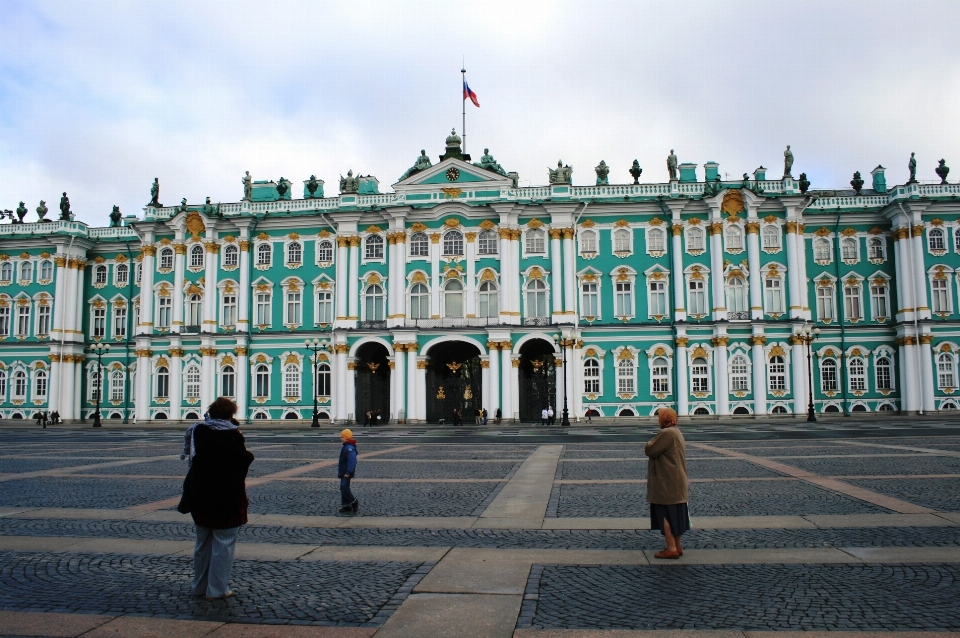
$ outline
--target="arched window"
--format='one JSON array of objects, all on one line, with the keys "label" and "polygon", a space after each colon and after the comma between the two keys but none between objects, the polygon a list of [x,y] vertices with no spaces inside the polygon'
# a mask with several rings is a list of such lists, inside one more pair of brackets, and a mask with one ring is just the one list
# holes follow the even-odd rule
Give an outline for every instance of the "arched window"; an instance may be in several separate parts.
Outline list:
[{"label": "arched window", "polygon": [[270,266],[272,262],[272,248],[270,243],[262,243],[257,246],[257,265],[262,266]]},{"label": "arched window", "polygon": [[260,398],[266,398],[269,396],[270,386],[270,375],[268,366],[264,364],[258,364],[255,369],[255,397]]},{"label": "arched window", "polygon": [[124,373],[120,370],[115,370],[110,375],[110,401],[122,401],[124,396]]},{"label": "arched window", "polygon": [[33,399],[38,400],[46,399],[47,393],[48,381],[47,372],[43,370],[39,370],[35,372],[34,379]]},{"label": "arched window", "polygon": [[590,358],[584,361],[584,393],[589,394],[600,394],[600,383],[601,379],[600,370],[600,365],[597,359]]},{"label": "arched window", "polygon": [[875,382],[877,390],[892,390],[892,368],[890,359],[887,356],[877,357],[875,364]]},{"label": "arched window", "polygon": [[[94,278],[94,284],[106,284],[108,277],[108,270],[106,265],[99,265],[95,267]],[[22,274],[21,279],[28,281],[31,279],[30,262],[24,262],[22,269]]]},{"label": "arched window", "polygon": [[496,231],[492,230],[484,230],[479,234],[478,245],[478,250],[479,254],[498,254],[498,235]]},{"label": "arched window", "polygon": [[933,228],[928,231],[928,236],[929,250],[934,251],[945,251],[944,230],[937,228]]},{"label": "arched window", "polygon": [[539,279],[533,279],[527,284],[526,291],[526,317],[531,318],[544,318],[548,316],[547,305],[546,285]]},{"label": "arched window", "polygon": [[786,414],[788,413],[787,408],[781,405],[776,405],[771,411],[772,414]]},{"label": "arched window", "polygon": [[199,327],[202,320],[202,296],[199,294],[192,294],[188,296],[187,311],[187,325],[192,326]]},{"label": "arched window", "polygon": [[[878,411],[893,411],[894,409],[893,405],[889,403],[884,403],[879,406]],[[942,406],[941,409],[952,409],[952,406]]]},{"label": "arched window", "polygon": [[326,363],[320,363],[317,367],[316,391],[318,396],[325,397],[331,396],[331,367]]},{"label": "arched window", "polygon": [[298,365],[294,364],[287,364],[284,368],[284,397],[288,399],[297,398],[300,396],[300,369]]},{"label": "arched window", "polygon": [[957,387],[955,362],[952,354],[946,353],[942,353],[937,357],[938,377],[938,385],[939,389],[952,389]]},{"label": "arched window", "polygon": [[858,258],[857,253],[858,243],[856,238],[852,237],[844,237],[841,241],[841,258],[845,261],[856,261]]},{"label": "arched window", "polygon": [[867,242],[868,252],[868,259],[875,261],[884,261],[884,242],[882,238],[876,237],[870,237]]},{"label": "arched window", "polygon": [[704,251],[704,235],[702,227],[692,226],[687,228],[686,232],[687,250],[690,251]]},{"label": "arched window", "polygon": [[866,390],[866,371],[864,359],[860,357],[853,357],[849,359],[848,367],[849,373],[849,385],[851,391],[862,391]]},{"label": "arched window", "polygon": [[498,289],[495,283],[491,281],[485,281],[480,284],[478,291],[478,317],[497,317],[499,314],[498,293]]},{"label": "arched window", "polygon": [[199,399],[201,395],[201,371],[199,366],[195,365],[189,365],[186,369],[184,376],[185,380],[185,398],[190,399]]},{"label": "arched window", "polygon": [[727,308],[730,313],[747,313],[747,288],[743,277],[735,276],[729,279],[727,285]]},{"label": "arched window", "polygon": [[734,392],[745,392],[749,391],[749,386],[748,363],[747,358],[741,354],[737,354],[732,357],[730,361],[730,371],[731,377],[730,390]]},{"label": "arched window", "polygon": [[765,300],[766,314],[782,314],[784,311],[784,299],[782,285],[782,280],[778,277],[768,276],[764,281]]},{"label": "arched window", "polygon": [[221,396],[228,397],[235,397],[235,371],[233,366],[227,365],[222,367],[221,372]]},{"label": "arched window", "polygon": [[125,264],[118,264],[115,268],[116,282],[118,286],[128,285],[129,280],[129,267]]},{"label": "arched window", "polygon": [[12,274],[13,270],[11,262],[3,262],[0,266],[0,281],[8,283],[12,281]]},{"label": "arched window", "polygon": [[633,359],[620,359],[617,365],[617,388],[618,394],[635,394],[635,364]]},{"label": "arched window", "polygon": [[324,263],[332,263],[334,251],[332,242],[328,240],[323,240],[318,243],[317,248],[318,261]]},{"label": "arched window", "polygon": [[369,235],[365,240],[365,259],[370,260],[376,260],[383,259],[384,253],[384,241],[382,235]]},{"label": "arched window", "polygon": [[168,269],[173,269],[174,265],[174,251],[169,248],[165,248],[160,251],[159,260],[159,268],[163,270]]},{"label": "arched window", "polygon": [[303,251],[301,243],[295,241],[290,243],[287,245],[286,256],[286,264],[300,264],[302,261],[302,255]]},{"label": "arched window", "polygon": [[543,230],[537,229],[533,229],[526,232],[525,241],[525,252],[532,254],[540,254],[545,253],[545,234]]},{"label": "arched window", "polygon": [[418,283],[411,286],[410,293],[409,316],[412,319],[427,319],[431,318],[430,309],[429,291],[426,285],[422,283]]},{"label": "arched window", "polygon": [[831,245],[829,240],[821,237],[814,240],[814,259],[818,262],[831,262]]},{"label": "arched window", "polygon": [[597,252],[597,236],[595,231],[589,230],[585,230],[580,233],[580,253],[593,254]]},{"label": "arched window", "polygon": [[40,271],[40,279],[44,281],[52,280],[53,276],[53,262],[46,260],[41,262]]},{"label": "arched window", "polygon": [[13,398],[20,400],[21,399],[25,399],[27,390],[27,381],[26,372],[19,370],[13,374]]},{"label": "arched window", "polygon": [[456,318],[463,317],[463,284],[458,280],[452,279],[447,281],[443,289],[444,303],[444,316]]},{"label": "arched window", "polygon": [[665,235],[663,230],[656,228],[648,230],[647,235],[648,248],[650,252],[664,252],[665,248]]},{"label": "arched window", "polygon": [[384,290],[380,285],[372,284],[367,287],[364,294],[364,304],[365,314],[364,319],[368,321],[379,321],[384,320]]},{"label": "arched window", "polygon": [[0,369],[0,402],[4,402],[6,400],[7,386],[7,374],[5,370]]},{"label": "arched window", "polygon": [[838,391],[837,366],[835,359],[824,359],[821,363],[821,388],[823,392],[834,392]]},{"label": "arched window", "polygon": [[630,231],[626,229],[622,228],[615,230],[613,236],[614,252],[630,252]]},{"label": "arched window", "polygon": [[743,250],[743,238],[741,230],[738,226],[731,225],[727,227],[725,231],[726,249],[728,252],[739,251]]},{"label": "arched window", "polygon": [[224,249],[224,255],[223,260],[224,266],[229,268],[238,266],[239,262],[239,250],[237,246],[232,244],[227,244]]},{"label": "arched window", "polygon": [[663,357],[658,357],[653,360],[651,369],[652,393],[669,393],[670,389],[669,376],[668,371],[669,371],[667,359]]},{"label": "arched window", "polygon": [[464,236],[460,231],[454,230],[446,232],[443,236],[443,256],[458,256],[464,254]]},{"label": "arched window", "polygon": [[762,245],[764,249],[776,249],[780,248],[781,242],[781,235],[779,226],[775,225],[766,225],[762,231]]},{"label": "arched window", "polygon": [[190,252],[190,268],[202,268],[204,265],[204,249],[203,245],[198,243],[192,246]]},{"label": "arched window", "polygon": [[691,391],[697,393],[709,393],[709,384],[708,367],[706,359],[702,358],[695,358],[691,363]]},{"label": "arched window", "polygon": [[784,356],[776,355],[769,358],[768,377],[768,386],[770,390],[778,391],[782,391],[786,390],[786,370]]},{"label": "arched window", "polygon": [[429,256],[429,238],[427,234],[422,232],[418,232],[410,235],[410,256]]},{"label": "arched window", "polygon": [[164,366],[161,366],[156,369],[155,377],[156,375],[156,398],[165,398],[169,397],[169,372],[168,368]]}]

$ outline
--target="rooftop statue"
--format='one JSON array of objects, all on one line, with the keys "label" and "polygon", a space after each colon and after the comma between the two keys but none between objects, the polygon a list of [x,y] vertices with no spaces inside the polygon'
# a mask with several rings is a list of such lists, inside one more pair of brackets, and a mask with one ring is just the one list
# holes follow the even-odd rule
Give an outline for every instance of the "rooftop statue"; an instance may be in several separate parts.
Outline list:
[{"label": "rooftop statue", "polygon": [[152,183],[150,191],[151,193],[151,200],[148,206],[154,207],[158,208],[163,206],[159,201],[159,190],[160,192],[159,181],[156,177],[153,183]]},{"label": "rooftop statue", "polygon": [[604,160],[601,160],[598,166],[595,167],[595,171],[597,176],[596,185],[609,185],[608,177],[609,173],[609,168],[606,164]]},{"label": "rooftop statue", "polygon": [[110,227],[119,227],[122,216],[119,206],[115,205],[112,207],[112,211],[109,216],[110,218]]},{"label": "rooftop statue", "polygon": [[799,187],[801,193],[805,194],[809,188],[810,183],[805,173],[801,173],[799,180]]},{"label": "rooftop statue", "polygon": [[864,182],[859,171],[856,171],[853,176],[853,178],[850,183],[854,190],[856,195],[860,196]]},{"label": "rooftop statue", "polygon": [[351,168],[346,177],[341,176],[340,181],[340,190],[341,194],[354,194],[358,192],[360,183],[359,179],[354,177]]},{"label": "rooftop statue", "polygon": [[398,181],[403,181],[408,177],[416,173],[431,167],[432,165],[431,161],[422,148],[420,156],[418,156],[413,165],[402,175]]},{"label": "rooftop statue", "polygon": [[642,170],[637,159],[635,159],[629,171],[634,180],[634,184],[639,184],[639,178],[642,174]]},{"label": "rooftop statue", "polygon": [[212,204],[209,196],[207,196],[204,204],[201,210],[205,215],[210,216],[214,214],[218,211],[218,207]]},{"label": "rooftop statue", "polygon": [[492,171],[502,175],[506,175],[505,171],[492,155],[489,154],[489,149],[485,147],[484,152],[479,163],[474,163],[475,166],[478,166],[484,169]]},{"label": "rooftop statue", "polygon": [[16,213],[18,217],[17,223],[23,223],[23,220],[27,213],[28,212],[24,202],[22,200],[16,210]]},{"label": "rooftop statue", "polygon": [[667,165],[669,176],[670,181],[676,181],[678,178],[678,161],[677,157],[674,153],[674,149],[671,149],[670,154],[667,159]]},{"label": "rooftop statue", "polygon": [[723,188],[721,179],[718,174],[712,182],[705,182],[704,195],[708,197],[714,196],[720,193]]},{"label": "rooftop statue", "polygon": [[908,164],[909,173],[909,177],[908,184],[917,182],[916,177],[917,164],[915,158],[915,153],[911,152],[911,157]]},{"label": "rooftop statue", "polygon": [[246,171],[244,176],[242,178],[243,187],[244,191],[243,200],[248,201],[252,201],[252,178],[249,171]]},{"label": "rooftop statue", "polygon": [[39,206],[36,209],[38,216],[39,221],[43,222],[48,211],[48,207],[45,204],[45,200],[40,200]]},{"label": "rooftop statue", "polygon": [[936,174],[941,178],[941,184],[947,184],[947,176],[950,170],[946,165],[944,159],[940,159],[938,166],[935,170]]},{"label": "rooftop statue", "polygon": [[318,181],[315,175],[311,175],[307,184],[307,189],[310,198],[314,198],[318,189],[322,184],[322,180]]},{"label": "rooftop statue", "polygon": [[572,167],[563,165],[562,160],[558,160],[557,168],[556,170],[548,169],[549,175],[549,184],[570,184],[572,176]]},{"label": "rooftop statue", "polygon": [[186,198],[182,198],[179,208],[179,212],[183,213],[188,211],[187,203],[187,199]]},{"label": "rooftop statue", "polygon": [[794,161],[794,157],[790,149],[790,145],[787,145],[786,149],[784,152],[784,178],[792,177],[791,171]]},{"label": "rooftop statue", "polygon": [[66,192],[63,192],[60,202],[59,207],[61,212],[60,221],[70,221],[70,217],[71,213],[70,208],[70,202]]},{"label": "rooftop statue", "polygon": [[281,176],[277,183],[276,189],[280,197],[282,199],[289,189],[290,182]]}]

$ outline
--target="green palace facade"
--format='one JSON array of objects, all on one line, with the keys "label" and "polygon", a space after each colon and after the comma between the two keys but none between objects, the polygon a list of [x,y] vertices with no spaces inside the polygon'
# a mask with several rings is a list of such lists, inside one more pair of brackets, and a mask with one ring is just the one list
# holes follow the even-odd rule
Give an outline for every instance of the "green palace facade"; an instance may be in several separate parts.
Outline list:
[{"label": "green palace facade", "polygon": [[[101,386],[104,419],[196,419],[218,394],[236,399],[243,420],[311,419],[315,396],[321,419],[352,423],[373,409],[389,422],[449,422],[458,407],[468,421],[479,407],[510,421],[537,421],[545,404],[561,413],[566,396],[571,418],[648,416],[664,405],[690,415],[804,415],[811,398],[817,412],[956,410],[960,345],[960,186],[942,181],[887,187],[882,166],[873,171],[871,189],[856,174],[851,189],[816,190],[790,174],[792,155],[779,179],[768,179],[763,167],[735,182],[721,180],[717,163],[678,163],[671,152],[666,183],[640,183],[637,163],[622,184],[609,184],[609,167],[601,163],[591,186],[573,186],[571,168],[559,163],[544,187],[517,188],[517,174],[505,171],[488,152],[473,163],[454,132],[437,162],[424,154],[386,194],[373,176],[343,176],[337,196],[325,197],[323,180],[310,177],[298,198],[290,181],[243,181],[243,196],[238,203],[162,206],[157,185],[141,216],[112,215],[113,225],[95,229],[75,219],[65,197],[58,220],[0,225],[0,418],[29,418],[39,410],[58,411],[66,421],[92,418]],[[808,350],[808,346],[796,334],[805,327],[820,329]],[[98,371],[94,343],[110,344]],[[319,339],[316,353],[303,343]]]}]

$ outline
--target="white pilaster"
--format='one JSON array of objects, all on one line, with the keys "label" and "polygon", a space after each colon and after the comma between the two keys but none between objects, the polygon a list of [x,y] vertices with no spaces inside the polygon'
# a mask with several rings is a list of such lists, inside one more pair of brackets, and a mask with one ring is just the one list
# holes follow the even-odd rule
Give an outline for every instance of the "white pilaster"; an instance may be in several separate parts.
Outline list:
[{"label": "white pilaster", "polygon": [[797,245],[795,241],[796,227],[796,222],[789,221],[786,225],[786,243],[788,267],[788,304],[789,308],[788,315],[789,318],[803,318],[803,304],[800,293],[798,257],[797,252]]},{"label": "white pilaster", "polygon": [[510,316],[512,308],[511,309],[512,296],[511,287],[517,284],[515,280],[517,275],[513,273],[512,264],[510,257],[510,243],[511,230],[503,228],[499,231],[500,241],[500,281],[501,283],[499,305],[500,322],[503,324],[512,323]]},{"label": "white pilaster", "polygon": [[916,412],[920,410],[921,406],[921,394],[919,384],[917,348],[917,343],[916,338],[912,336],[905,337],[904,345],[901,349],[901,357],[904,361],[903,390],[903,399],[904,409],[910,412]]},{"label": "white pilaster", "polygon": [[496,410],[500,405],[500,357],[499,342],[489,341],[487,343],[489,361],[488,376],[484,386],[484,405],[488,412],[488,422],[492,423]]},{"label": "white pilaster", "polygon": [[682,335],[678,335],[675,340],[676,349],[675,354],[675,364],[677,367],[676,375],[677,411],[679,416],[684,416],[689,414],[689,389],[688,366],[688,349],[687,351],[688,338]]},{"label": "white pilaster", "polygon": [[415,396],[418,419],[422,422],[426,422],[426,371],[428,358],[424,356],[414,356],[416,366],[415,375],[415,388],[416,396]]},{"label": "white pilaster", "polygon": [[[674,312],[676,321],[686,321],[685,302],[685,281],[683,271],[682,226],[678,224],[673,224],[670,229],[672,234],[671,241],[671,255],[673,271]],[[687,397],[683,397],[685,401]]]},{"label": "white pilaster", "polygon": [[924,264],[924,250],[923,229],[923,225],[915,225],[912,230],[913,235],[911,241],[913,279],[916,298],[916,310],[919,319],[931,319],[931,311],[928,304],[927,285],[927,279]]},{"label": "white pilaster", "polygon": [[349,237],[349,263],[348,286],[348,320],[354,328],[359,318],[359,290],[360,238],[356,236]]},{"label": "white pilaster", "polygon": [[348,357],[345,390],[347,417],[349,423],[356,423],[356,371],[355,367],[356,363],[355,359]]},{"label": "white pilaster", "polygon": [[[348,284],[349,274],[348,255],[349,239],[346,237],[337,237],[337,255],[335,265],[336,282],[335,291],[335,301],[336,307],[335,328],[345,327],[348,315]],[[345,418],[345,414],[343,416],[337,418]]]},{"label": "white pilaster", "polygon": [[217,395],[216,384],[216,350],[208,345],[200,349],[201,358],[201,404],[200,409],[204,413]]},{"label": "white pilaster", "polygon": [[237,411],[236,420],[241,421],[247,419],[249,393],[250,373],[249,357],[245,338],[240,338],[234,351],[237,359],[236,372],[236,385]]},{"label": "white pilaster", "polygon": [[762,279],[760,270],[759,241],[759,225],[755,220],[746,224],[749,279],[750,309],[750,315],[752,320],[763,320],[762,296]]},{"label": "white pilaster", "polygon": [[440,233],[431,233],[430,238],[431,288],[430,286],[431,304],[431,318],[439,318],[441,314],[440,292],[442,281],[440,271]]},{"label": "white pilaster", "polygon": [[406,391],[407,387],[406,380],[406,356],[405,349],[403,344],[394,344],[394,368],[391,373],[391,383],[396,388],[391,406],[396,415],[397,423],[401,417],[401,410],[404,421],[408,418],[407,413],[407,408]]},{"label": "white pilaster", "polygon": [[[53,304],[53,325],[51,335],[51,341],[56,342],[60,341],[64,328],[64,317],[68,307],[67,283],[69,276],[70,270],[67,266],[67,258],[63,256],[57,256],[55,259],[55,298]],[[11,315],[11,323],[15,320]],[[51,408],[52,411],[57,408]]]},{"label": "white pilaster", "polygon": [[553,321],[556,323],[561,321],[564,313],[564,293],[562,265],[563,258],[561,246],[561,229],[551,229],[549,232],[550,237],[551,277],[551,289]]},{"label": "white pilaster", "polygon": [[764,350],[764,340],[761,327],[760,332],[754,332],[751,349],[752,367],[752,386],[754,398],[754,406],[753,410],[755,415],[763,415],[767,414],[767,385],[765,377],[766,362]]},{"label": "white pilaster", "polygon": [[477,234],[474,232],[469,232],[465,234],[466,279],[465,291],[466,297],[465,302],[465,313],[467,317],[476,317],[477,296],[476,267],[476,253],[477,249],[476,240]]},{"label": "white pilaster", "polygon": [[149,420],[149,410],[151,399],[151,386],[153,374],[150,357],[152,355],[149,349],[150,343],[148,338],[137,338],[137,359],[135,405],[136,418],[138,422],[145,422]]},{"label": "white pilaster", "polygon": [[920,359],[920,393],[922,397],[923,410],[926,412],[934,412],[936,409],[935,405],[934,382],[934,368],[932,348],[933,334],[925,334],[920,336],[918,348]]},{"label": "white pilaster", "polygon": [[212,230],[208,229],[208,240],[205,244],[205,262],[203,310],[202,332],[217,333],[217,321],[219,297],[219,291],[217,287],[219,267],[218,260],[218,252],[219,246],[216,241],[215,234]]},{"label": "white pilaster", "polygon": [[727,415],[730,413],[729,404],[729,385],[727,337],[724,334],[715,338],[714,361],[714,373],[716,396],[716,415]]},{"label": "white pilaster", "polygon": [[726,320],[728,316],[726,307],[725,292],[725,281],[723,265],[722,238],[722,223],[716,222],[709,226],[710,255],[712,274],[711,280],[712,286],[712,316],[715,321]]},{"label": "white pilaster", "polygon": [[418,389],[417,346],[416,342],[407,345],[406,367],[407,371],[407,385],[406,389],[407,395],[407,422],[420,422],[425,419],[419,409],[419,394]]},{"label": "white pilaster", "polygon": [[502,419],[506,422],[512,422],[513,416],[513,384],[510,377],[516,376],[512,367],[512,342],[508,341],[504,341],[500,343],[501,349],[501,379],[502,397],[501,401]]},{"label": "white pilaster", "polygon": [[[185,256],[186,248],[182,241],[182,237],[178,237],[178,241],[174,245],[174,259],[173,302],[172,309],[173,315],[171,323],[171,333],[180,333],[185,322],[184,311],[184,295],[183,286],[185,266]],[[179,408],[171,418],[179,420],[180,415]]]},{"label": "white pilaster", "polygon": [[796,236],[795,240],[797,245],[798,277],[800,299],[803,307],[803,316],[805,320],[810,321],[812,317],[809,294],[809,288],[807,276],[807,261],[806,242],[804,228],[804,224],[798,223]]},{"label": "white pilaster", "polygon": [[808,380],[807,367],[807,346],[800,342],[795,338],[791,338],[791,350],[790,354],[792,378],[792,389],[794,400],[793,412],[798,415],[806,413],[809,400],[807,393],[807,384]]},{"label": "white pilaster", "polygon": [[895,282],[897,291],[897,320],[902,321],[911,320],[916,305],[914,302],[911,272],[907,257],[909,250],[906,242],[902,237],[904,229],[893,232],[894,262],[896,278]]},{"label": "white pilaster", "polygon": [[[237,328],[239,332],[243,332],[250,333],[250,319],[249,315],[251,303],[250,302],[251,295],[250,270],[250,241],[245,237],[245,230],[240,239],[239,264],[239,292],[238,299],[239,307]],[[243,369],[243,376],[248,376],[249,370]]]},{"label": "white pilaster", "polygon": [[65,420],[72,420],[77,418],[77,411],[75,397],[75,387],[76,365],[74,362],[74,355],[70,354],[64,354],[61,359],[61,371],[60,382],[61,386],[59,403],[57,409],[60,413],[60,417]]},{"label": "white pilaster", "polygon": [[[140,324],[136,330],[136,334],[153,334],[153,307],[154,293],[153,289],[154,279],[156,246],[144,244],[142,247],[140,297]],[[133,265],[132,277],[136,276],[135,270],[137,266]]]},{"label": "white pilaster", "polygon": [[[182,370],[182,357],[183,351],[180,347],[180,342],[178,337],[172,337],[168,354],[170,356],[169,367],[169,384],[170,412],[168,416],[169,420],[181,420],[182,396],[183,385]],[[175,295],[175,297],[182,295]]]}]

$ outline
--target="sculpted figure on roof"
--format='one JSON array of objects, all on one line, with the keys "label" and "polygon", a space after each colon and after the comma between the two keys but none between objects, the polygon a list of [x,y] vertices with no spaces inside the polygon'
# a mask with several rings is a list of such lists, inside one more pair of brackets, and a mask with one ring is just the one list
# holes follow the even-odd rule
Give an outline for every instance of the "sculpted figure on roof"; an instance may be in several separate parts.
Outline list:
[{"label": "sculpted figure on roof", "polygon": [[340,190],[341,194],[354,194],[358,192],[360,184],[360,180],[354,177],[353,173],[351,168],[346,177],[340,177]]},{"label": "sculpted figure on roof", "polygon": [[674,153],[674,149],[671,149],[670,154],[667,159],[667,164],[669,175],[670,181],[677,181],[678,165],[678,161],[677,157]]},{"label": "sculpted figure on roof", "polygon": [[489,148],[485,148],[484,153],[479,163],[473,164],[484,169],[496,172],[502,175],[506,175],[506,173],[499,163],[497,163],[494,157],[489,152]]},{"label": "sculpted figure on roof", "polygon": [[421,154],[416,160],[414,164],[402,175],[398,181],[403,181],[408,177],[416,173],[431,167],[432,165],[431,161],[422,148]]},{"label": "sculpted figure on roof", "polygon": [[71,213],[70,208],[70,202],[66,192],[63,192],[59,207],[61,211],[61,215],[60,219],[63,221],[70,221],[70,217]]},{"label": "sculpted figure on roof", "polygon": [[248,201],[252,200],[252,178],[249,171],[246,171],[244,176],[242,178],[244,193],[243,200]]},{"label": "sculpted figure on roof", "polygon": [[557,168],[556,170],[548,169],[549,173],[549,184],[570,184],[572,175],[572,167],[568,165],[564,167],[562,160],[558,160]]},{"label": "sculpted figure on roof", "polygon": [[609,172],[609,168],[606,164],[604,160],[601,160],[599,164],[595,169],[597,177],[596,181],[596,185],[605,185],[609,184],[608,179]]},{"label": "sculpted figure on roof", "polygon": [[787,145],[786,149],[784,153],[784,178],[792,177],[791,171],[794,161],[794,157],[790,149],[790,145]]},{"label": "sculpted figure on roof", "polygon": [[151,195],[151,200],[148,206],[158,208],[163,206],[159,202],[159,190],[160,192],[159,181],[156,177],[150,189]]}]

